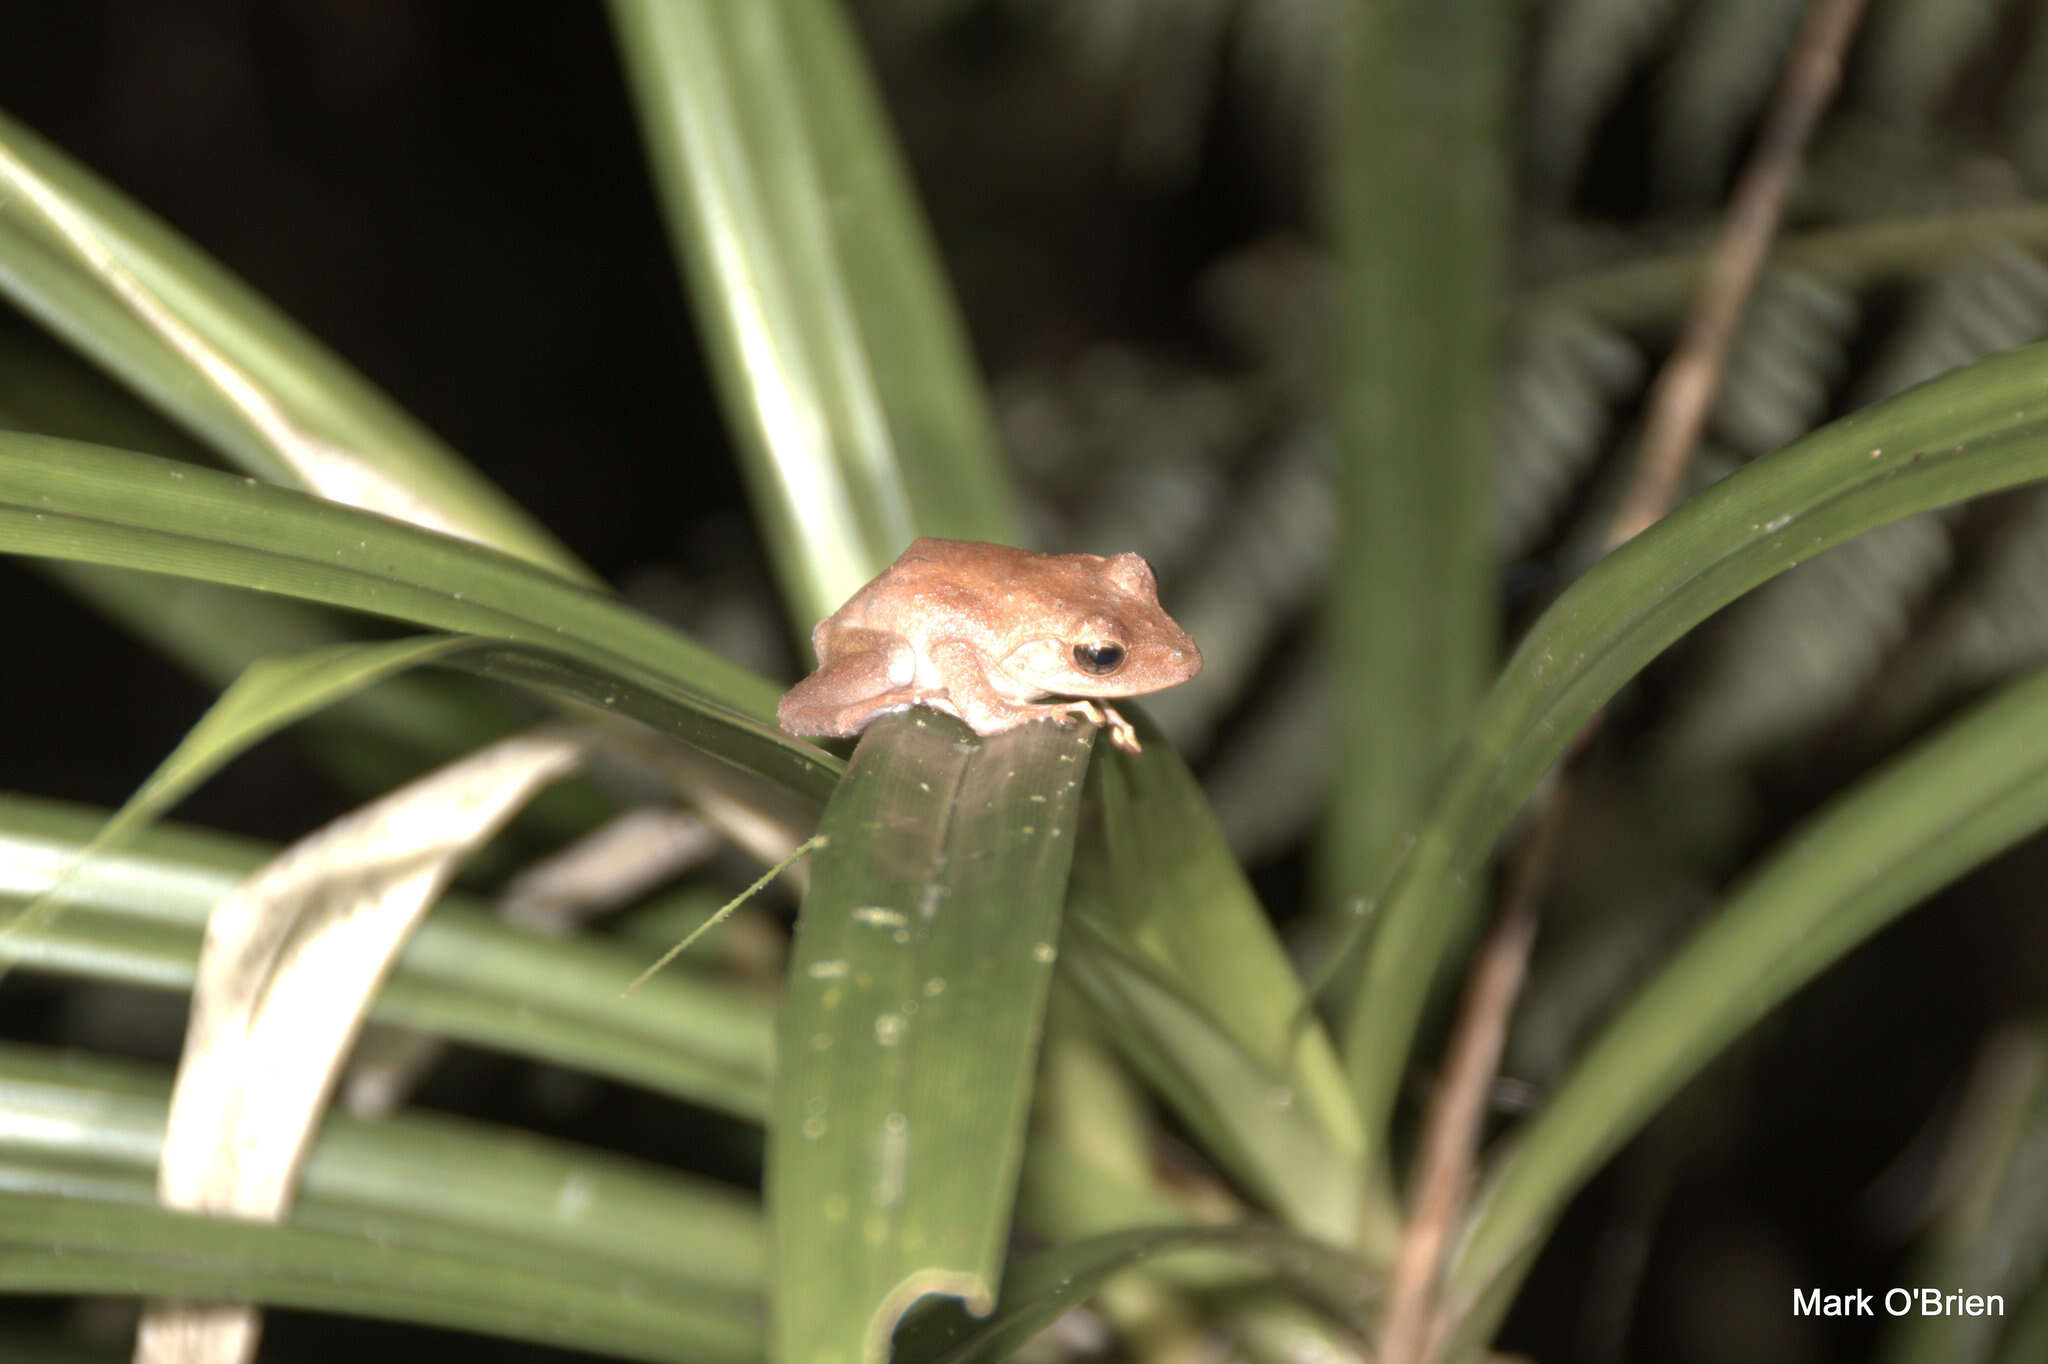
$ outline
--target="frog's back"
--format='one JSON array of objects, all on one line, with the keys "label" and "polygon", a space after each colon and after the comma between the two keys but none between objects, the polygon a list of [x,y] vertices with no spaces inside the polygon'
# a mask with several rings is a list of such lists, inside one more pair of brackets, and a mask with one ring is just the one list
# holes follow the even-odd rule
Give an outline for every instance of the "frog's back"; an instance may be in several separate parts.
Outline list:
[{"label": "frog's back", "polygon": [[919,588],[936,584],[984,584],[998,588],[1022,578],[1051,556],[995,543],[923,537],[912,543],[882,576]]},{"label": "frog's back", "polygon": [[858,591],[840,610],[819,625],[821,632],[828,626],[883,630],[910,636],[924,635],[934,625],[955,627],[1017,579],[1020,566],[1033,556],[1027,551],[987,543],[924,537],[912,543],[888,568]]}]

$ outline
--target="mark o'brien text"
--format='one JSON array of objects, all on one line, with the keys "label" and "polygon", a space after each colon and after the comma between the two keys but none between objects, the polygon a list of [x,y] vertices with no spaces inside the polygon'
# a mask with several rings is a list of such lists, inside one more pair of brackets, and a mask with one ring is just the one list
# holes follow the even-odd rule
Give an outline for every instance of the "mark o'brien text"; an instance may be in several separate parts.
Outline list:
[{"label": "mark o'brien text", "polygon": [[1880,1303],[1885,1313],[1892,1316],[2005,1316],[2005,1307],[2002,1295],[1988,1295],[1945,1293],[1935,1288],[1912,1289],[1897,1287],[1885,1292],[1881,1299],[1874,1299],[1869,1291],[1860,1289],[1838,1294],[1823,1293],[1819,1289],[1793,1290],[1793,1316],[1870,1317],[1877,1315],[1876,1308]]}]

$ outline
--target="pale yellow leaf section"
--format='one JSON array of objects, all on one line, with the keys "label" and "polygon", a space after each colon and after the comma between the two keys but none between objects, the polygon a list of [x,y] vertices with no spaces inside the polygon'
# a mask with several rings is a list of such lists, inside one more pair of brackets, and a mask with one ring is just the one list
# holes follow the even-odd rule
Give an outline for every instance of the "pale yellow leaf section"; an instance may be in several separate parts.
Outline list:
[{"label": "pale yellow leaf section", "polygon": [[[560,732],[543,731],[498,743],[344,817],[290,847],[222,899],[212,910],[195,980],[192,1016],[171,1101],[159,1177],[159,1200],[164,1206],[258,1220],[278,1221],[288,1208],[305,1150],[377,988],[407,939],[466,855],[490,837],[539,790],[579,766],[583,743]],[[136,1364],[239,1364],[252,1358],[259,1328],[255,1309],[167,1304],[148,1309],[138,1336]]]}]

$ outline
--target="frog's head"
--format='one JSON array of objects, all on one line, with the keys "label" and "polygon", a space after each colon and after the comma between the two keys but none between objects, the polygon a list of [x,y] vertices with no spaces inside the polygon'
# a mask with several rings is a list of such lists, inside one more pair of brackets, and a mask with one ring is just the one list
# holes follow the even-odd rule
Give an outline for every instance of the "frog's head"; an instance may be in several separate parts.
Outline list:
[{"label": "frog's head", "polygon": [[1108,557],[1084,554],[1054,556],[1057,590],[1046,595],[1043,628],[1015,646],[1000,662],[1006,676],[1045,693],[1081,697],[1124,697],[1156,692],[1189,680],[1202,670],[1203,658],[1192,638],[1160,607],[1155,576],[1145,560],[1133,552]]}]

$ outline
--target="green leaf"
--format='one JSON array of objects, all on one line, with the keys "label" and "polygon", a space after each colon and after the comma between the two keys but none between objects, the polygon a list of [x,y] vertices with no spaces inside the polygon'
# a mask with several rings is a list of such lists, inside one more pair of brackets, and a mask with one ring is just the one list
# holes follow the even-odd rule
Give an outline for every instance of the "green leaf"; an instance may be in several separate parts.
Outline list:
[{"label": "green leaf", "polygon": [[302,717],[409,668],[442,660],[461,649],[476,647],[477,641],[455,636],[436,636],[377,643],[347,643],[255,660],[215,702],[104,827],[94,845],[109,847],[161,816],[236,757]]},{"label": "green leaf", "polygon": [[958,1296],[979,1312],[992,1306],[1003,1255],[1092,732],[1036,723],[979,741],[956,721],[922,709],[887,716],[868,729],[821,825],[828,842],[813,858],[811,886],[800,915],[779,1038],[780,1065],[771,1114],[767,1187],[776,1246],[776,1358],[798,1364],[884,1359],[897,1317],[926,1292]]},{"label": "green leaf", "polygon": [[1069,976],[1110,1025],[1102,1031],[1162,1093],[1228,1169],[1291,1225],[1346,1245],[1359,1236],[1361,1128],[1336,1055],[1264,913],[1223,841],[1221,831],[1185,764],[1147,724],[1142,756],[1112,754],[1093,766],[1091,823],[1075,861],[1066,963]]},{"label": "green leaf", "polygon": [[2039,673],[1995,696],[1834,801],[1752,872],[1699,933],[1608,1024],[1498,1169],[1453,1271],[1454,1290],[1469,1296],[1492,1288],[1588,1177],[1674,1092],[1739,1035],[1820,971],[1936,889],[2048,824],[2048,753],[2038,741],[2048,722],[2048,673]]},{"label": "green leaf", "polygon": [[613,0],[611,12],[670,231],[686,273],[712,367],[796,625],[806,633],[920,534],[1017,543],[1019,526],[1002,480],[996,444],[964,336],[853,35],[835,0]]},{"label": "green leaf", "polygon": [[[292,599],[184,579],[43,559],[39,567],[64,587],[211,687],[225,687],[259,658],[356,642],[343,613]],[[460,753],[473,750],[534,722],[533,709],[476,680],[436,669],[383,676],[376,686],[340,697],[300,720],[300,741],[326,769],[355,791],[385,791]],[[521,814],[520,824],[545,831],[550,843],[574,838],[613,811],[614,804],[585,784],[572,781],[552,789]],[[489,666],[481,655],[471,655],[472,667]]]},{"label": "green leaf", "polygon": [[237,371],[251,392],[307,441],[332,444],[409,491],[436,514],[506,552],[588,584],[592,576],[543,528],[353,370],[190,243],[19,124],[0,115],[0,292],[178,423],[249,471],[290,486],[309,487],[302,468],[186,354],[180,353],[144,315],[151,309]]},{"label": "green leaf", "polygon": [[[276,1221],[291,1204],[301,1163],[375,997],[398,953],[470,852],[493,836],[534,791],[582,765],[587,746],[555,728],[514,736],[425,776],[298,839],[212,907],[202,948],[159,1169],[159,1201],[172,1208]],[[230,1341],[255,1332],[254,1312],[219,1313],[169,1303],[148,1308],[140,1332],[145,1341],[160,1331]]]},{"label": "green leaf", "polygon": [[[385,1235],[400,1243],[450,1251],[480,1245],[486,1259],[518,1255],[541,1267],[562,1256],[670,1280],[679,1292],[700,1301],[728,1298],[735,1314],[758,1314],[766,1273],[765,1234],[758,1208],[747,1194],[711,1181],[518,1132],[414,1112],[368,1122],[329,1113],[310,1153],[290,1220],[298,1225],[363,1238]],[[168,1094],[166,1078],[121,1061],[0,1044],[0,1157],[11,1190],[153,1204]]]},{"label": "green leaf", "polygon": [[17,433],[0,433],[0,551],[140,569],[272,592],[519,645],[572,660],[586,690],[602,704],[611,683],[628,684],[639,701],[658,703],[670,733],[819,801],[829,792],[837,763],[822,751],[782,733],[771,721],[777,688],[615,601],[481,547],[281,489],[178,463]]},{"label": "green leaf", "polygon": [[[347,642],[361,636],[342,613],[291,599],[173,578],[46,560],[41,569],[82,600],[213,688],[225,687],[258,657]],[[531,721],[531,713],[492,689],[453,676],[405,674],[310,718],[300,740],[320,764],[353,790],[384,791],[453,756],[490,742]],[[27,324],[0,319],[0,426],[203,463],[207,452],[59,343],[32,331]],[[520,816],[524,826],[545,824],[553,841],[565,840],[603,816],[609,803],[578,783],[557,788]]]},{"label": "green leaf", "polygon": [[58,339],[9,310],[0,313],[0,426],[204,464],[215,462],[212,452]]},{"label": "green leaf", "polygon": [[1332,377],[1342,528],[1330,574],[1327,648],[1334,684],[1331,707],[1332,793],[1318,844],[1318,909],[1332,918],[1387,872],[1491,676],[1498,636],[1493,538],[1496,352],[1510,192],[1505,111],[1513,63],[1514,12],[1492,0],[1387,0],[1334,7],[1327,206],[1334,249],[1337,371]]},{"label": "green leaf", "polygon": [[[241,753],[303,716],[407,668],[442,658],[475,642],[458,637],[442,636],[374,644],[345,644],[282,657],[259,659],[219,698],[162,763],[73,860],[72,868],[122,843],[155,820]],[[62,908],[62,877],[0,929],[0,944],[13,934],[47,925]]]},{"label": "green leaf", "polygon": [[419,1323],[655,1361],[758,1359],[759,1329],[716,1302],[691,1301],[672,1293],[670,1284],[563,1257],[545,1267],[485,1257],[472,1247],[461,1253],[383,1243],[373,1236],[218,1219],[99,1199],[0,1192],[0,1290],[22,1293],[118,1294],[261,1303]]},{"label": "green leaf", "polygon": [[[1155,1158],[1161,1134],[1152,1103],[1129,1069],[1113,1055],[1083,1002],[1073,997],[1070,977],[1056,973],[1048,1014],[1015,1216],[1021,1234],[1055,1244],[1119,1230],[1193,1222],[1193,1212],[1174,1196],[1182,1186],[1158,1169]],[[1073,962],[1072,916],[1066,924],[1066,960]]]},{"label": "green leaf", "polygon": [[1344,1031],[1345,1054],[1372,1141],[1382,1143],[1429,987],[1467,919],[1441,911],[1472,880],[1530,791],[1586,724],[1618,689],[1687,630],[1756,585],[1854,535],[1931,508],[2048,476],[2048,346],[2038,345],[1995,356],[1835,423],[1725,479],[1598,564],[1562,595],[1530,628],[1474,717],[1429,807],[1381,894],[1374,931]]},{"label": "green leaf", "polygon": [[1065,1311],[1085,1303],[1112,1274],[1155,1259],[1191,1252],[1229,1251],[1270,1267],[1273,1272],[1363,1331],[1379,1290],[1348,1256],[1314,1241],[1255,1223],[1234,1226],[1148,1228],[1099,1236],[1046,1251],[1021,1264],[1004,1280],[1001,1309],[983,1321],[972,1321],[951,1304],[928,1306],[907,1322],[897,1342],[896,1359],[903,1364],[1000,1364]]},{"label": "green leaf", "polygon": [[[619,993],[647,961],[644,952],[597,941],[544,938],[507,928],[466,896],[446,896],[407,946],[372,1010],[373,1021],[407,1026],[480,1047],[549,1060],[757,1120],[765,1113],[772,1056],[773,1000],[762,991],[678,972],[665,973],[623,1000]],[[56,924],[0,936],[0,960],[21,967],[189,993],[206,918],[213,904],[276,851],[253,843],[161,825],[138,836],[130,847],[99,854],[66,882],[67,909]],[[103,813],[0,795],[0,904],[38,897],[73,863],[103,820]]]}]

